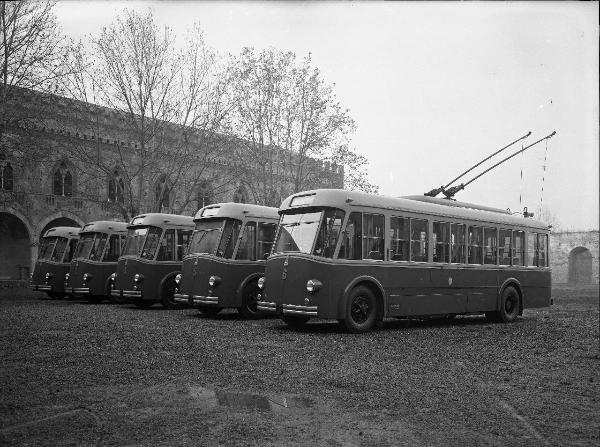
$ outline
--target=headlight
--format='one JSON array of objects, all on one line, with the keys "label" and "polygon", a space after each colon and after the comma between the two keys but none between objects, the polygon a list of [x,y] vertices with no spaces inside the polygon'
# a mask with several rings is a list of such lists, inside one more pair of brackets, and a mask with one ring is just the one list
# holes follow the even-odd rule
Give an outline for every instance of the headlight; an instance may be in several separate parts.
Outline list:
[{"label": "headlight", "polygon": [[134,282],[139,283],[143,281],[144,277],[142,274],[135,274],[134,277]]},{"label": "headlight", "polygon": [[86,282],[90,281],[92,278],[92,274],[86,273],[83,276],[83,281]]},{"label": "headlight", "polygon": [[181,282],[182,278],[182,274],[177,274],[175,277],[175,283],[179,285]]},{"label": "headlight", "polygon": [[215,275],[214,275],[210,277],[208,282],[210,287],[214,287],[221,283],[221,278]]},{"label": "headlight", "polygon": [[67,281],[68,282],[70,278],[70,273],[66,273],[64,278],[66,282]]},{"label": "headlight", "polygon": [[306,290],[311,294],[316,292],[322,287],[322,283],[318,280],[314,279],[312,279],[307,282],[306,286]]},{"label": "headlight", "polygon": [[115,282],[117,277],[117,273],[112,273],[110,276],[110,281],[114,283]]},{"label": "headlight", "polygon": [[50,272],[47,272],[45,276],[46,279],[48,280],[52,278],[53,276],[54,275]]},{"label": "headlight", "polygon": [[260,277],[257,282],[257,285],[260,290],[263,290],[265,285],[265,277]]}]

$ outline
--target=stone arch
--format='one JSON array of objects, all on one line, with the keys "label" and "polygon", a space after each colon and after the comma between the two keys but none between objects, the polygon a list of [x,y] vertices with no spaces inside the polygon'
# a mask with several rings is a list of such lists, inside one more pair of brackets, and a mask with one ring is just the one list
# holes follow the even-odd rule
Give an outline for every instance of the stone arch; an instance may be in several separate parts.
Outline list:
[{"label": "stone arch", "polygon": [[59,212],[51,215],[42,220],[38,226],[38,236],[37,243],[47,229],[58,226],[69,226],[82,227],[85,222],[80,218],[74,214],[67,212]]},{"label": "stone arch", "polygon": [[593,257],[589,249],[579,246],[570,251],[568,261],[568,284],[590,284],[592,281],[592,273]]},{"label": "stone arch", "polygon": [[3,247],[3,256],[0,256],[0,279],[24,280],[28,279],[32,266],[32,248],[31,239],[32,235],[31,228],[24,217],[12,212],[0,211],[0,246]]}]

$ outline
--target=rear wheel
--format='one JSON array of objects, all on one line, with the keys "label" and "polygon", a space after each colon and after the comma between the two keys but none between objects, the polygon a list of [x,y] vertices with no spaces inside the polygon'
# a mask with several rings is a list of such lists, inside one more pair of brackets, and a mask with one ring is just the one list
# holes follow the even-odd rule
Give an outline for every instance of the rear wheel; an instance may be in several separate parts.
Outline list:
[{"label": "rear wheel", "polygon": [[370,289],[364,286],[358,286],[351,291],[348,297],[344,321],[344,325],[348,331],[355,333],[365,332],[371,329],[374,325],[376,321],[378,312],[378,303],[376,298]]},{"label": "rear wheel", "polygon": [[500,322],[507,323],[514,322],[517,318],[520,312],[521,301],[520,296],[516,288],[512,286],[507,286],[502,292],[499,305],[499,310],[485,313],[487,319],[494,322]]},{"label": "rear wheel", "polygon": [[174,296],[176,287],[176,285],[174,277],[171,277],[164,282],[161,293],[161,302],[164,307],[168,309],[178,309],[182,306],[174,300]]},{"label": "rear wheel", "polygon": [[242,297],[242,306],[237,309],[240,315],[245,318],[257,318],[262,315],[257,308],[258,298],[261,292],[258,286],[256,280],[246,285],[243,292]]}]

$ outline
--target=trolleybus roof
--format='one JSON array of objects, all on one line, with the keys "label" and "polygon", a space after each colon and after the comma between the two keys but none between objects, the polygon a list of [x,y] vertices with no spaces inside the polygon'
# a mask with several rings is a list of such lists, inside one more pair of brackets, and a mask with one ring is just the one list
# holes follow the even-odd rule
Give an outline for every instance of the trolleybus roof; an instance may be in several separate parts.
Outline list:
[{"label": "trolleybus roof", "polygon": [[280,213],[304,207],[331,207],[349,210],[353,207],[363,207],[377,209],[385,209],[424,214],[442,218],[446,217],[473,220],[510,225],[527,227],[548,230],[548,225],[540,221],[513,215],[506,211],[494,208],[475,205],[461,202],[457,202],[444,199],[432,199],[417,200],[413,198],[398,198],[369,194],[361,192],[336,189],[320,189],[297,193],[284,199],[279,209]]},{"label": "trolleybus roof", "polygon": [[234,218],[239,217],[253,217],[278,219],[278,209],[276,208],[259,205],[240,203],[222,203],[212,204],[200,209],[195,215],[194,220],[195,221],[210,217],[230,217]]},{"label": "trolleybus roof", "polygon": [[95,232],[107,232],[126,233],[128,224],[124,222],[106,221],[94,221],[85,224],[82,228],[80,233]]},{"label": "trolleybus roof", "polygon": [[182,226],[192,228],[194,225],[192,217],[186,216],[162,213],[149,213],[135,216],[127,226],[127,228],[138,226],[145,226],[149,225],[158,226],[164,226],[165,224],[173,226]]},{"label": "trolleybus roof", "polygon": [[78,227],[57,226],[59,227],[54,227],[47,230],[43,236],[44,237],[63,237],[68,238],[79,237],[80,228]]}]

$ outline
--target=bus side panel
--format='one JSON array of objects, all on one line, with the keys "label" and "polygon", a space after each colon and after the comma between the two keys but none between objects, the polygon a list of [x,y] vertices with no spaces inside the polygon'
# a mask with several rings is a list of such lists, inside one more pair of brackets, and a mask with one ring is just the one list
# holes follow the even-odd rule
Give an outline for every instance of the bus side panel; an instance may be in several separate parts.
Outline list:
[{"label": "bus side panel", "polygon": [[498,289],[499,283],[498,272],[495,268],[491,269],[478,267],[479,268],[465,268],[457,270],[457,276],[462,278],[461,280],[468,292],[467,312],[480,312],[496,310],[498,299]]},{"label": "bus side panel", "polygon": [[524,271],[521,282],[523,287],[523,308],[537,308],[550,306],[551,296],[551,273],[548,269],[544,271]]}]

